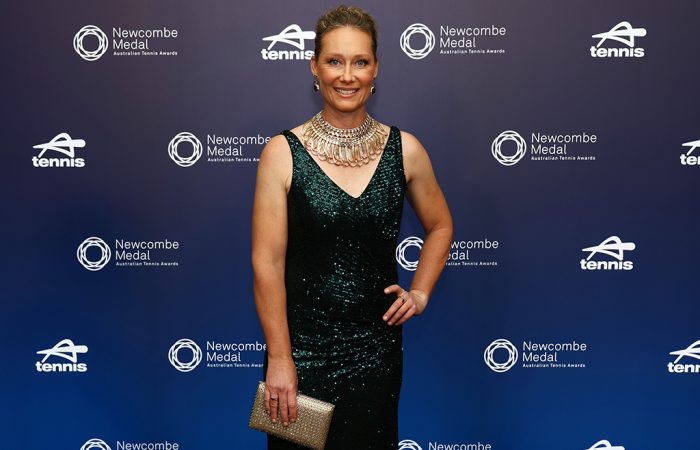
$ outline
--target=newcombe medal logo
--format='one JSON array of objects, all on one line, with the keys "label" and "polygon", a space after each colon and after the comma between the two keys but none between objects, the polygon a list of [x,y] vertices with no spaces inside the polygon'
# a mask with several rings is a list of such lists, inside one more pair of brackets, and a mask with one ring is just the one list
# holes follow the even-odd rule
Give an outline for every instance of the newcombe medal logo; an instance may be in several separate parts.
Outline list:
[{"label": "newcombe medal logo", "polygon": [[[181,132],[174,137],[170,142],[168,146],[168,153],[171,159],[178,165],[182,167],[189,167],[195,164],[199,160],[202,155],[203,151],[202,143],[196,136],[189,132]],[[180,149],[181,144],[192,149],[188,156],[182,156]]]},{"label": "newcombe medal logo", "polygon": [[[435,46],[435,35],[426,25],[419,23],[415,23],[406,28],[400,38],[400,46],[406,55],[415,60],[422,59],[432,52]],[[416,42],[423,38],[423,46],[416,45]],[[412,39],[412,37],[416,35],[420,37]]]},{"label": "newcombe medal logo", "polygon": [[[81,265],[88,270],[93,271],[98,271],[105,267],[111,259],[111,250],[104,240],[98,237],[89,237],[80,244],[77,250],[77,258]],[[99,257],[97,258],[92,257],[92,259],[88,257],[88,249],[94,248],[99,253]]]},{"label": "newcombe medal logo", "polygon": [[[492,143],[491,149],[493,157],[500,163],[505,166],[512,166],[521,160],[526,153],[527,145],[522,136],[516,132],[508,129],[497,136]],[[506,141],[513,141],[516,147],[516,151],[511,154],[503,154],[502,147]]]},{"label": "newcombe medal logo", "polygon": [[416,256],[420,253],[423,244],[423,240],[417,237],[413,236],[405,238],[397,247],[395,253],[396,259],[400,266],[405,269],[411,271],[415,271],[418,266],[418,258],[410,259],[406,256],[406,251],[413,246],[417,248]]},{"label": "newcombe medal logo", "polygon": [[[180,372],[189,372],[196,368],[202,361],[202,350],[195,342],[189,339],[180,339],[171,346],[168,353],[168,357],[171,364]],[[189,352],[191,356],[189,360],[180,360],[180,354],[182,350],[185,350],[185,354]]]},{"label": "newcombe medal logo", "polygon": [[93,438],[88,440],[81,448],[80,450],[111,450],[110,446],[104,441],[100,439]]},{"label": "newcombe medal logo", "polygon": [[412,440],[408,439],[403,439],[405,440],[400,441],[398,445],[399,445],[399,449],[397,450],[422,450],[422,449],[419,444]]},{"label": "newcombe medal logo", "polygon": [[73,48],[80,57],[87,61],[95,61],[101,58],[111,47],[113,56],[177,56],[178,52],[171,47],[177,39],[179,34],[178,30],[165,27],[161,27],[145,29],[141,28],[124,28],[120,26],[105,28],[112,31],[109,37],[102,29],[94,25],[86,25],[75,34],[73,40]]},{"label": "newcombe medal logo", "polygon": [[[108,48],[108,37],[99,27],[92,25],[86,25],[78,31],[74,37],[73,44],[75,51],[84,59],[88,61],[95,61],[104,55]],[[84,42],[85,38],[91,36],[97,40],[97,48],[90,50],[86,49]]]},{"label": "newcombe medal logo", "polygon": [[[501,373],[509,370],[517,363],[518,357],[518,352],[516,347],[509,341],[505,339],[497,339],[490,344],[484,351],[484,361],[489,368],[495,372]],[[498,360],[494,357],[494,353],[498,350],[506,351],[507,355],[506,359],[500,358]]]}]

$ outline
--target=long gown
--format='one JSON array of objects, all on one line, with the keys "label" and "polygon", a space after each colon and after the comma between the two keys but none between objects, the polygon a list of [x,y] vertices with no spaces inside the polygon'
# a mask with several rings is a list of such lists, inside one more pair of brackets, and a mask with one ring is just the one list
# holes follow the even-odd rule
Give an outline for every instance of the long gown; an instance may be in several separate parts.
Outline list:
[{"label": "long gown", "polygon": [[[396,298],[396,294],[386,295],[382,289],[398,282],[395,252],[403,206],[406,183],[403,167],[400,130],[392,126],[386,144],[370,182],[359,198],[349,195],[331,180],[291,131],[283,130],[292,152],[293,172],[288,199],[288,237],[285,278],[288,321],[293,358],[297,368],[299,392],[336,405],[325,450],[352,449],[396,449],[398,445],[398,406],[403,364],[402,326],[388,326],[381,317]],[[268,450],[297,450],[301,447],[268,435]],[[265,353],[263,375],[267,374],[267,353]]]}]

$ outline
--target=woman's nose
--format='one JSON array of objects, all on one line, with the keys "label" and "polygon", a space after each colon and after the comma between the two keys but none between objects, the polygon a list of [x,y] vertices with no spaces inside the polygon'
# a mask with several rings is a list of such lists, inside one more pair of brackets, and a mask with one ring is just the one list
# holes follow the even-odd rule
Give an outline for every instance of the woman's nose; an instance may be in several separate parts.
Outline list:
[{"label": "woman's nose", "polygon": [[351,82],[353,77],[352,70],[352,66],[348,64],[344,67],[343,73],[341,79],[344,82]]}]

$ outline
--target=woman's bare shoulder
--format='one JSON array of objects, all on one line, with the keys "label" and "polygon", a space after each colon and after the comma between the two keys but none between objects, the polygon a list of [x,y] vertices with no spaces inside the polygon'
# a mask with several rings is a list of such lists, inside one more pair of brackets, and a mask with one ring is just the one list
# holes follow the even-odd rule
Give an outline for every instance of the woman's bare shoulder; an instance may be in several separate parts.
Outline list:
[{"label": "woman's bare shoulder", "polygon": [[429,158],[426,149],[418,139],[414,135],[409,132],[401,130],[401,134],[402,152],[405,160],[410,164],[416,164]]},{"label": "woman's bare shoulder", "polygon": [[[279,134],[270,139],[261,152],[258,170],[260,173],[264,173],[280,181],[284,182],[285,188],[289,189],[291,179],[293,162],[290,146],[286,136]],[[290,130],[299,136],[301,125]]]},{"label": "woman's bare shoulder", "polygon": [[414,135],[407,131],[401,130],[402,149],[405,156],[416,156],[417,153],[426,151],[420,142]]},{"label": "woman's bare shoulder", "polygon": [[430,167],[430,160],[426,150],[418,139],[414,135],[409,132],[401,130],[401,136],[403,160],[404,169],[406,173],[406,179],[410,182],[414,175]]},{"label": "woman's bare shoulder", "polygon": [[[291,152],[288,140],[282,133],[276,135],[271,138],[263,149],[261,155],[261,163],[264,157],[269,160],[266,162],[276,162],[288,160],[291,165]],[[301,126],[299,125],[289,130],[298,136],[300,136]]]}]

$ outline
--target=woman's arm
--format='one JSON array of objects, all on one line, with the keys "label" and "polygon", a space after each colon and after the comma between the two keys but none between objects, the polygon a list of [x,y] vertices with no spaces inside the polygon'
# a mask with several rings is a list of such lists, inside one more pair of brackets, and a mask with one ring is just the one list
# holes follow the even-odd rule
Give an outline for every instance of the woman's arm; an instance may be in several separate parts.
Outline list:
[{"label": "woman's arm", "polygon": [[398,298],[384,316],[389,325],[400,325],[413,315],[421,314],[427,305],[430,296],[447,260],[452,239],[453,228],[452,219],[446,201],[435,177],[429,157],[425,149],[415,137],[408,133],[401,132],[404,161],[404,168],[408,185],[406,195],[424,229],[425,237],[418,263],[408,294],[397,284],[385,288],[386,293],[396,292]]},{"label": "woman's arm", "polygon": [[261,154],[257,174],[252,219],[252,263],[254,275],[254,293],[256,308],[266,340],[268,359],[268,368],[266,376],[265,405],[274,423],[277,418],[277,411],[279,407],[283,424],[296,421],[296,401],[297,379],[296,368],[293,361],[286,311],[286,293],[284,280],[287,239],[287,200],[286,185],[292,170],[291,154],[283,136],[276,136],[268,142]]}]

